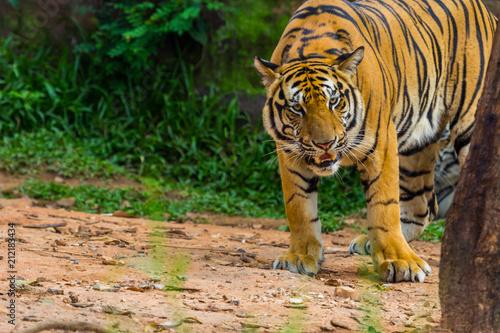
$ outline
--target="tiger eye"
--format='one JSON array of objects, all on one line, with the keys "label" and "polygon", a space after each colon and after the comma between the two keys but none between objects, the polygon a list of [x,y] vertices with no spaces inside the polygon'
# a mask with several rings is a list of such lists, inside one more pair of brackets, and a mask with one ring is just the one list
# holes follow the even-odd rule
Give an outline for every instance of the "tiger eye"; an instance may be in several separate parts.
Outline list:
[{"label": "tiger eye", "polygon": [[297,104],[291,107],[296,111],[301,111],[302,109],[301,105],[299,104]]}]

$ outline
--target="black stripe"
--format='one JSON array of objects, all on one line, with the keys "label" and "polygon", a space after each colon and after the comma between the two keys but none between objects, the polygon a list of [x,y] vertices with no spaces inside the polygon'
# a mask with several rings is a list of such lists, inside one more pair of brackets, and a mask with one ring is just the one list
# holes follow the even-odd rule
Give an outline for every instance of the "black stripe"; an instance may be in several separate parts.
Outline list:
[{"label": "black stripe", "polygon": [[425,186],[419,190],[415,191],[412,191],[408,189],[401,185],[399,186],[401,190],[408,194],[403,196],[403,193],[400,193],[400,201],[409,201],[416,197],[421,195],[427,192],[429,192],[433,190],[433,186]]},{"label": "black stripe", "polygon": [[370,205],[374,206],[377,205],[382,205],[387,206],[393,204],[399,204],[399,202],[393,198],[394,199],[391,199],[387,201],[382,201],[376,202]]},{"label": "black stripe", "polygon": [[470,143],[472,134],[472,130],[474,126],[474,122],[470,124],[468,128],[455,139],[454,146],[455,151],[457,156],[462,148]]},{"label": "black stripe", "polygon": [[296,195],[305,199],[309,199],[309,197],[300,193],[293,193],[291,197],[287,200],[286,204],[288,204],[294,199]]},{"label": "black stripe", "polygon": [[421,226],[425,226],[424,225],[423,223],[412,220],[406,219],[407,218],[402,218],[400,219],[402,223],[409,224],[413,224]]},{"label": "black stripe", "polygon": [[367,230],[370,231],[375,229],[380,230],[386,232],[390,231],[389,230],[383,227],[379,226],[374,226],[372,227],[368,227]]},{"label": "black stripe", "polygon": [[296,184],[296,186],[297,186],[302,189],[305,193],[308,193],[317,192],[318,190],[319,177],[316,177],[308,178],[296,171],[291,169],[287,169],[289,172],[298,176],[306,183],[307,183],[309,188],[305,189],[300,186]]},{"label": "black stripe", "polygon": [[419,171],[411,171],[400,166],[399,169],[400,173],[407,177],[414,178],[422,175],[429,174],[432,172],[427,170]]}]

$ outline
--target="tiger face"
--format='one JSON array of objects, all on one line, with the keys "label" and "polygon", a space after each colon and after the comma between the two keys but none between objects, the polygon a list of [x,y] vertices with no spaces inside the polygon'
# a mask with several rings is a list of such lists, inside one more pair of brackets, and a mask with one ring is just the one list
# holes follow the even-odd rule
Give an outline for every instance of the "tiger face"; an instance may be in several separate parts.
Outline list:
[{"label": "tiger face", "polygon": [[294,154],[296,158],[305,162],[311,171],[320,176],[326,176],[333,175],[341,165],[353,164],[354,160],[351,150],[358,139],[356,134],[361,123],[363,105],[360,93],[352,81],[358,65],[361,61],[363,56],[363,47],[334,60],[320,58],[313,61],[299,61],[279,66],[255,57],[255,65],[262,77],[268,93],[268,99],[263,111],[264,127],[277,143],[277,148]]}]

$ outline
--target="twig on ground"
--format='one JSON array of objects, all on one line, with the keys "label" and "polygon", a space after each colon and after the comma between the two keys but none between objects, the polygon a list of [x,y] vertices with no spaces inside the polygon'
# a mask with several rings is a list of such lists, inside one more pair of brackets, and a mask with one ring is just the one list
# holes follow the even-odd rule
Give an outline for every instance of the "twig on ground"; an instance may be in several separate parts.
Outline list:
[{"label": "twig on ground", "polygon": [[62,227],[67,225],[66,221],[61,223],[48,224],[34,225],[22,225],[22,227],[27,228],[41,229],[48,228]]}]

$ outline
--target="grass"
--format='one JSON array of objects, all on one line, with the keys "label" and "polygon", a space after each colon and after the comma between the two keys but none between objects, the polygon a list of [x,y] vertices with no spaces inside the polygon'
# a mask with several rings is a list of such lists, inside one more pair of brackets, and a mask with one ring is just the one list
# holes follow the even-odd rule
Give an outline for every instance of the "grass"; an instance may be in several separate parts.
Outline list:
[{"label": "grass", "polygon": [[64,177],[99,178],[107,178],[126,174],[126,169],[110,160],[97,159],[95,152],[99,150],[102,145],[102,140],[91,139],[73,140],[68,132],[58,131],[50,132],[43,129],[37,132],[15,133],[11,136],[5,136],[0,139],[0,169],[11,173],[35,175],[42,171],[52,171]]},{"label": "grass", "polygon": [[[149,168],[158,171],[155,176],[140,176],[137,169],[124,167],[114,155],[106,159],[102,139],[75,138],[62,131],[54,132],[43,130],[32,133],[16,134],[2,138],[0,148],[0,168],[9,172],[32,175],[33,179],[18,188],[19,192],[35,199],[51,202],[67,197],[75,197],[74,209],[94,213],[112,213],[117,210],[124,210],[133,215],[148,217],[158,220],[164,220],[167,212],[172,219],[184,217],[189,212],[212,212],[224,215],[248,217],[285,218],[284,206],[277,167],[277,163],[260,165],[256,162],[246,170],[247,174],[242,170],[237,171],[248,179],[235,178],[241,182],[240,186],[235,186],[235,181],[221,175],[227,172],[227,166],[216,158],[208,159],[204,165],[169,165],[165,162]],[[341,229],[344,217],[358,211],[365,206],[363,192],[359,183],[359,178],[354,170],[344,170],[339,173],[342,179],[334,178],[325,178],[320,181],[319,204],[319,215],[322,221],[323,231],[333,231]],[[117,175],[128,176],[140,181],[142,185],[140,189],[126,188],[103,188],[87,185],[72,187],[53,183],[47,184],[36,180],[36,174],[48,170],[63,176],[85,179],[96,177],[107,179],[112,186],[112,177]],[[439,220],[429,225],[419,239],[435,242],[441,242],[444,229],[444,220]],[[205,181],[206,177],[213,177],[213,175],[199,175],[201,181],[195,178],[182,176],[182,167],[189,168],[194,174],[198,168],[202,173],[213,167],[213,173],[222,177],[221,181]],[[13,195],[11,191],[3,194],[8,197]],[[223,186],[220,182],[226,182],[229,186]]]},{"label": "grass", "polygon": [[[33,180],[18,189],[22,193],[40,200],[55,201],[63,197],[75,197],[75,209],[91,212],[111,213],[115,210],[124,209],[132,214],[161,220],[166,212],[174,218],[182,217],[188,212],[201,212],[208,211],[221,214],[251,217],[285,218],[284,208],[277,162],[269,163],[274,157],[266,134],[243,129],[244,136],[232,135],[237,145],[241,145],[241,149],[235,149],[234,155],[209,153],[200,149],[197,158],[180,158],[177,163],[171,163],[160,155],[138,164],[126,166],[127,159],[124,148],[118,154],[108,151],[104,138],[78,138],[65,131],[51,131],[43,129],[36,132],[25,132],[3,137],[0,149],[0,168],[9,172],[32,175],[35,180],[38,173],[49,170],[65,177],[85,179],[96,177],[107,179],[112,185],[112,176],[123,175],[132,177],[142,183],[141,189],[109,189],[90,186],[70,187],[58,184],[47,184]],[[342,217],[364,207],[364,198],[358,177],[351,169],[339,173],[345,180],[330,178],[321,180],[319,198],[320,214],[325,230],[339,230]],[[170,193],[175,193],[180,200],[172,200]],[[132,203],[130,207],[122,206],[125,201]],[[192,145],[198,144],[194,136]],[[345,200],[346,196],[351,196],[352,200]]]},{"label": "grass", "polygon": [[417,240],[421,240],[433,242],[442,242],[445,226],[445,222],[444,218],[439,220],[433,221],[433,222],[429,224],[421,235]]}]

